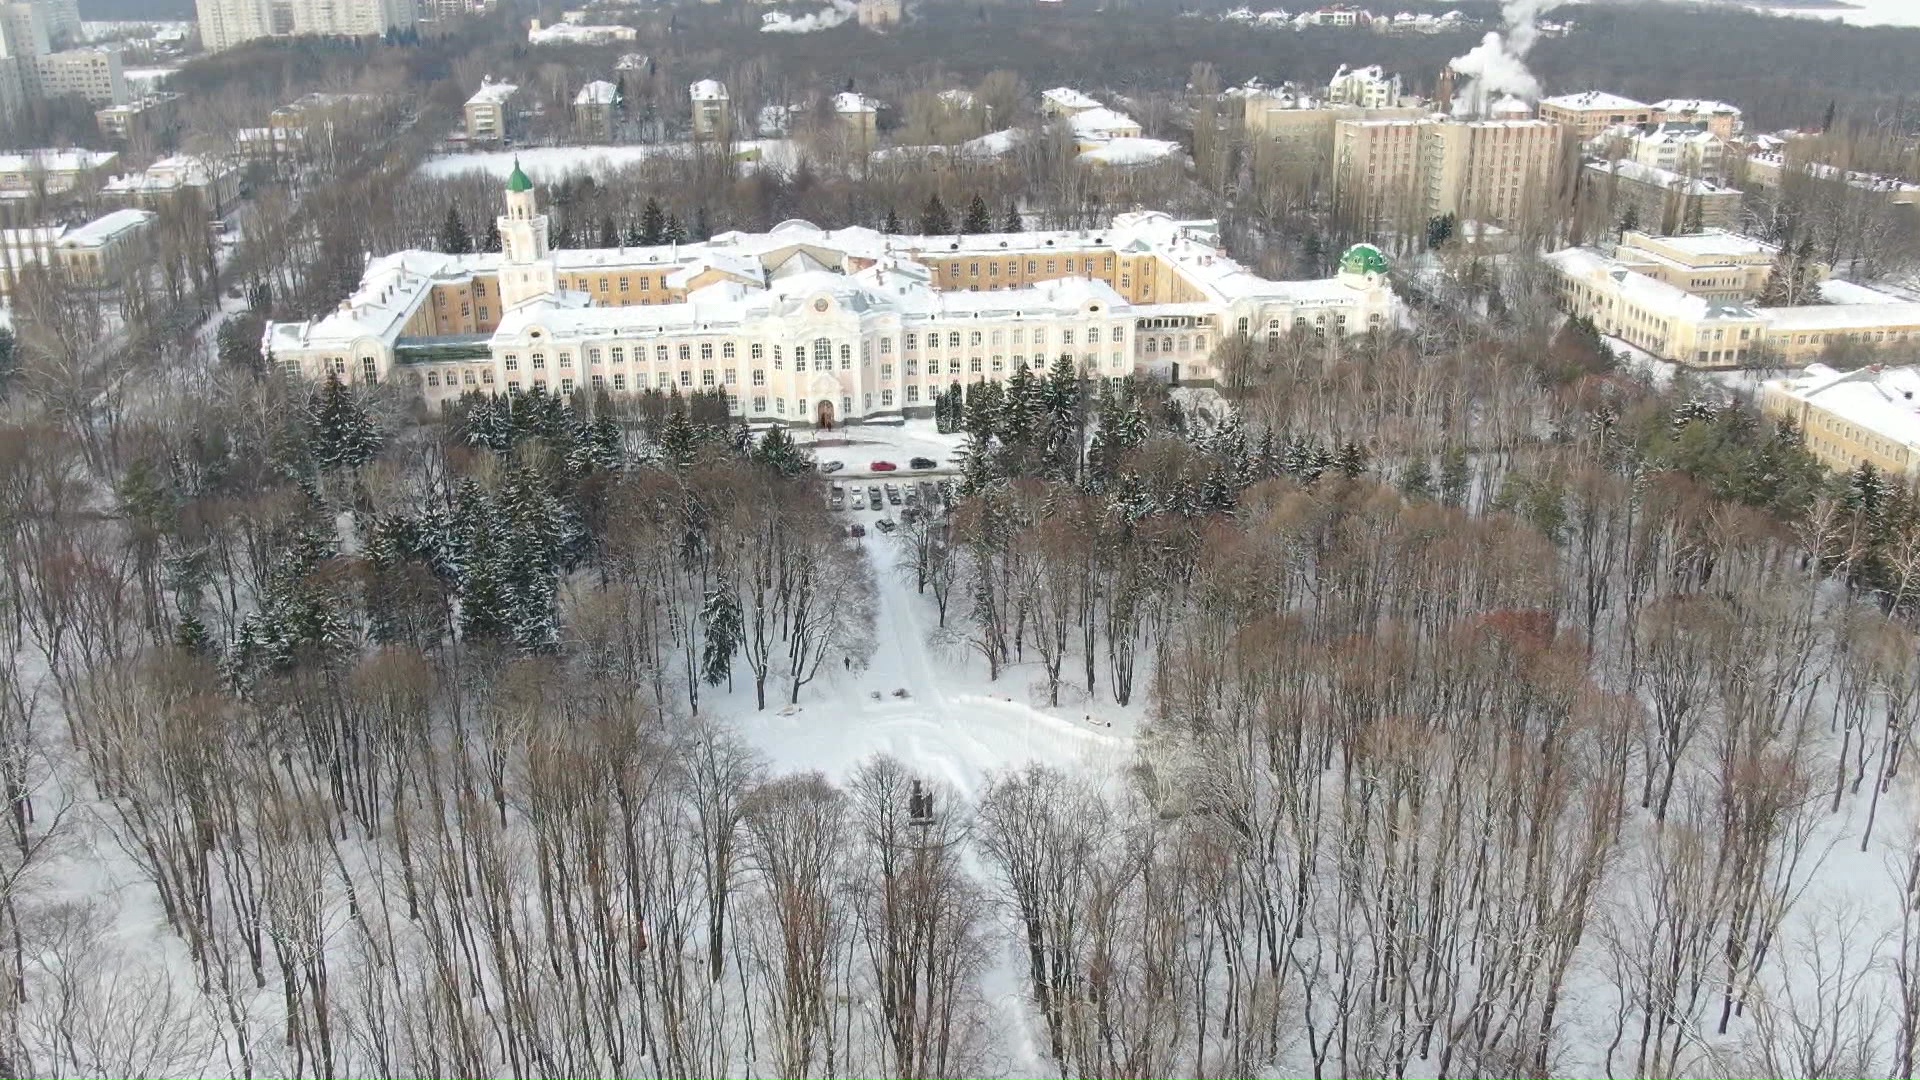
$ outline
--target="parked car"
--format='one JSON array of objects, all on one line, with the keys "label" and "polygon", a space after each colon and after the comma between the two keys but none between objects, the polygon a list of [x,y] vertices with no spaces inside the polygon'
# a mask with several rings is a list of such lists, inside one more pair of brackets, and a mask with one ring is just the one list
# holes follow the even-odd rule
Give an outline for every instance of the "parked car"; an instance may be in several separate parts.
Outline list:
[{"label": "parked car", "polygon": [[875,460],[870,465],[871,471],[880,472],[889,472],[894,471],[899,467],[890,461],[880,460]]},{"label": "parked car", "polygon": [[866,536],[866,530],[864,526],[858,523],[854,523],[848,527],[848,537],[857,538]]},{"label": "parked car", "polygon": [[819,465],[820,471],[824,473],[832,473],[837,472],[845,468],[844,462],[840,461],[827,461]]},{"label": "parked car", "polygon": [[904,501],[907,506],[914,506],[918,504],[919,500],[918,484],[909,484],[904,487],[903,495]]},{"label": "parked car", "polygon": [[892,533],[896,527],[895,523],[890,519],[881,519],[876,523],[876,527],[883,533]]},{"label": "parked car", "polygon": [[869,485],[867,488],[867,495],[870,508],[874,510],[878,510],[882,508],[882,496],[881,491],[878,485]]},{"label": "parked car", "polygon": [[829,508],[832,510],[843,510],[845,503],[844,492],[836,486],[829,496]]},{"label": "parked car", "polygon": [[915,457],[910,460],[910,467],[917,470],[922,470],[937,468],[937,462],[932,459],[924,457]]},{"label": "parked car", "polygon": [[887,484],[884,488],[885,495],[888,502],[893,505],[901,505],[901,497],[899,488],[893,484]]}]

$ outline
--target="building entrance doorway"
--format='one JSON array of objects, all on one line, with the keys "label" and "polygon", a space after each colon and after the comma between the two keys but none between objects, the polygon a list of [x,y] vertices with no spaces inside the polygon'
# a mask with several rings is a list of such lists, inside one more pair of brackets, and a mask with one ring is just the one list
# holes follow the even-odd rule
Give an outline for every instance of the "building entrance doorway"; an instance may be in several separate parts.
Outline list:
[{"label": "building entrance doorway", "polygon": [[832,430],[835,422],[835,409],[831,400],[823,398],[819,401],[816,413],[816,424],[822,430]]}]

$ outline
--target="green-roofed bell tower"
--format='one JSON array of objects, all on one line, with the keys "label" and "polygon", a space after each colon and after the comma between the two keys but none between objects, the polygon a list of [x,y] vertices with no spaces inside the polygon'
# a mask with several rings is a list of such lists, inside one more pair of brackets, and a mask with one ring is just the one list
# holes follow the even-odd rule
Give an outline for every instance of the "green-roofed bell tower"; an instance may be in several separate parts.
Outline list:
[{"label": "green-roofed bell tower", "polygon": [[559,285],[548,247],[549,223],[547,217],[540,212],[533,184],[516,159],[506,184],[506,213],[497,220],[501,238],[503,262],[499,280],[503,307],[511,307],[526,299],[556,292]]}]

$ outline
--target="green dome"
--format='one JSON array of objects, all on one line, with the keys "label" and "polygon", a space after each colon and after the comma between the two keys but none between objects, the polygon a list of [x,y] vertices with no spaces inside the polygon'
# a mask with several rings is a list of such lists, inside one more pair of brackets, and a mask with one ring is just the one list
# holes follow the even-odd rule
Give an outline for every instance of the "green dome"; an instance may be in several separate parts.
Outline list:
[{"label": "green dome", "polygon": [[1343,255],[1340,262],[1340,269],[1342,273],[1361,275],[1373,274],[1382,276],[1388,272],[1389,266],[1383,253],[1375,246],[1363,243],[1355,245],[1347,250]]},{"label": "green dome", "polygon": [[534,185],[522,169],[516,156],[513,170],[507,181],[507,191],[511,193],[518,193],[530,191]]}]

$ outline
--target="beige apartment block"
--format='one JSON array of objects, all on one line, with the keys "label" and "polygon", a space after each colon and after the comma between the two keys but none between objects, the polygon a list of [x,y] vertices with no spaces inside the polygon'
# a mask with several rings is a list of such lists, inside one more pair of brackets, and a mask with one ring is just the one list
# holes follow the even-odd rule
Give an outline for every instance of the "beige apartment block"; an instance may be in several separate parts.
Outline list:
[{"label": "beige apartment block", "polygon": [[1593,139],[1609,129],[1625,125],[1636,126],[1651,122],[1654,115],[1653,106],[1602,91],[1590,91],[1547,98],[1540,101],[1538,107],[1539,118],[1557,123],[1573,133],[1582,144]]},{"label": "beige apartment block", "polygon": [[1559,126],[1544,120],[1455,120],[1447,117],[1415,120],[1347,120],[1336,124],[1336,188],[1371,202],[1377,213],[1388,214],[1416,205],[1428,216],[1452,214],[1459,218],[1505,225],[1519,220],[1530,209],[1544,205],[1560,167],[1561,137]]},{"label": "beige apartment block", "polygon": [[1767,381],[1761,386],[1760,405],[1766,414],[1791,421],[1801,430],[1807,449],[1830,469],[1846,472],[1867,464],[1894,478],[1920,479],[1920,367],[1882,367],[1875,365],[1842,372],[1825,365],[1812,364],[1797,376]]},{"label": "beige apartment block", "polygon": [[696,139],[725,142],[731,139],[732,132],[730,95],[726,86],[717,80],[703,79],[690,84],[689,91],[693,133]]},{"label": "beige apartment block", "polygon": [[470,143],[497,143],[511,136],[511,100],[519,88],[515,84],[493,81],[489,78],[483,78],[483,84],[466,102],[464,108],[465,132]]}]

